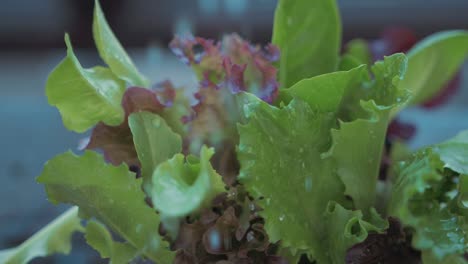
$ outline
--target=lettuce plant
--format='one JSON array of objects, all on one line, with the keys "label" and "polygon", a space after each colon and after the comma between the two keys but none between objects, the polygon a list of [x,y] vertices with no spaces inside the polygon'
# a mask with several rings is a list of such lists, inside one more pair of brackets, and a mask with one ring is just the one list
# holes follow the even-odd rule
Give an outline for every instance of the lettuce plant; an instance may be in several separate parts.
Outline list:
[{"label": "lettuce plant", "polygon": [[72,232],[82,232],[89,245],[112,263],[136,263],[141,260],[166,263],[466,263],[468,231],[468,130],[451,139],[410,153],[402,143],[385,144],[389,124],[405,106],[425,103],[453,76],[468,55],[468,31],[449,31],[435,34],[421,41],[406,54],[397,53],[372,64],[369,49],[356,40],[341,53],[341,24],[335,0],[280,0],[276,10],[271,44],[264,47],[254,45],[234,34],[226,36],[219,42],[191,36],[176,36],[169,46],[176,56],[193,70],[198,79],[194,94],[188,94],[183,87],[174,87],[169,81],[153,84],[139,72],[110,29],[97,1],[95,7],[93,33],[97,48],[107,67],[83,68],[74,54],[70,37],[66,34],[67,55],[51,73],[46,83],[46,93],[50,104],[59,109],[66,129],[77,132],[93,130],[84,151],[80,156],[70,151],[48,160],[37,181],[43,185],[52,204],[66,203],[74,206],[18,247],[0,251],[0,263],[26,263],[36,257],[70,252]]}]

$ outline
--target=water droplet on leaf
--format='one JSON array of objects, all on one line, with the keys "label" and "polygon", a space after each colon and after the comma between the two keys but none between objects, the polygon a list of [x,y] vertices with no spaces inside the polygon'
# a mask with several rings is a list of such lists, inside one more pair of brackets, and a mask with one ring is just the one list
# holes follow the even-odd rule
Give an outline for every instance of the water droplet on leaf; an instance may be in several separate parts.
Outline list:
[{"label": "water droplet on leaf", "polygon": [[283,214],[281,215],[280,215],[279,219],[280,221],[284,221],[285,217],[285,215]]},{"label": "water droplet on leaf", "polygon": [[306,178],[305,181],[305,188],[307,192],[310,192],[312,188],[312,176],[311,178],[310,176]]}]

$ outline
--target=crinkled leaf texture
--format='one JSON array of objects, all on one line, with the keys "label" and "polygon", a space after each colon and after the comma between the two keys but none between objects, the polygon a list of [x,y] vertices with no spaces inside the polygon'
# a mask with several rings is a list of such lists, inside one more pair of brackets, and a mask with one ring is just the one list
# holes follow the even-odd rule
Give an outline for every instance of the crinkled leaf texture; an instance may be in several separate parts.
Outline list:
[{"label": "crinkled leaf texture", "polygon": [[395,169],[396,176],[389,205],[389,214],[398,218],[407,226],[412,228],[414,232],[412,243],[414,247],[423,251],[423,258],[432,260],[424,263],[432,263],[436,260],[440,263],[450,263],[442,261],[449,259],[456,259],[456,256],[461,256],[467,249],[466,242],[468,238],[468,189],[467,178],[468,166],[460,162],[468,160],[468,131],[464,131],[455,138],[434,146],[422,150],[414,154],[410,159],[398,164]]},{"label": "crinkled leaf texture", "polygon": [[341,24],[335,0],[280,0],[276,8],[273,31],[272,43],[278,46],[281,51],[281,56],[279,66],[280,75],[279,80],[281,86],[286,88],[305,78],[309,78],[318,75],[331,72],[337,68],[341,41]]},{"label": "crinkled leaf texture", "polygon": [[[336,162],[337,172],[346,188],[344,193],[352,197],[356,207],[366,211],[375,204],[377,181],[387,128],[390,121],[390,111],[406,102],[409,98],[407,92],[398,85],[404,75],[406,68],[406,57],[402,54],[396,54],[380,61],[371,67],[374,79],[370,80],[367,74],[363,75],[358,72],[359,76],[351,79],[349,88],[346,92],[340,106],[339,118],[347,121],[341,121],[338,129],[332,128],[333,148],[323,156],[331,156]],[[355,86],[356,78],[361,78],[361,83]],[[365,66],[357,69],[365,70]],[[353,151],[352,156],[349,150]]]},{"label": "crinkled leaf texture", "polygon": [[85,231],[85,238],[88,244],[100,253],[101,257],[110,259],[110,264],[126,264],[135,258],[138,254],[138,250],[128,242],[118,242],[114,241],[111,234],[104,225],[95,220],[90,220],[87,224]]},{"label": "crinkled leaf texture", "polygon": [[128,84],[137,86],[148,87],[149,82],[145,77],[141,75],[110,28],[105,18],[98,1],[96,0],[95,4],[93,26],[93,35],[95,43],[101,57],[106,63],[114,74],[123,80]]},{"label": "crinkled leaf texture", "polygon": [[79,231],[83,231],[78,214],[78,207],[72,207],[20,245],[14,248],[0,251],[0,263],[9,264],[25,264],[37,257],[42,257],[58,253],[68,254],[71,250],[71,237],[74,232]]},{"label": "crinkled leaf texture", "polygon": [[[413,104],[420,104],[430,99],[440,91],[444,86],[455,74],[468,56],[468,31],[456,30],[458,31],[449,31],[437,33],[426,38],[413,47],[408,53],[408,69],[405,77],[401,84],[403,88],[408,89],[412,92],[413,96],[410,103]],[[402,107],[394,110],[393,112],[394,116]]]},{"label": "crinkled leaf texture", "polygon": [[149,182],[154,171],[159,164],[167,160],[182,151],[182,138],[170,128],[162,117],[149,112],[138,112],[130,115],[129,118],[129,125],[132,132],[134,144],[140,161],[142,166],[142,175],[145,182]]},{"label": "crinkled leaf texture", "polygon": [[68,129],[77,132],[83,132],[101,121],[109,125],[118,125],[124,120],[124,112],[120,104],[125,88],[125,83],[112,73],[109,69],[99,66],[89,69],[83,69],[75,56],[68,35],[65,35],[65,40],[67,47],[67,56],[51,73],[48,78],[46,86],[46,92],[49,104],[57,107],[61,114],[64,125]]},{"label": "crinkled leaf texture", "polygon": [[[371,68],[375,79],[371,79],[365,67],[359,67],[348,72],[332,73],[300,81],[289,89],[284,90],[292,99],[288,105],[280,107],[270,106],[252,95],[243,94],[239,100],[248,123],[238,126],[240,137],[238,152],[241,168],[239,178],[265,211],[259,212],[266,220],[265,226],[272,242],[281,240],[281,245],[295,251],[306,252],[320,263],[343,263],[346,247],[364,240],[369,230],[380,231],[386,226],[385,221],[379,218],[372,206],[375,200],[375,191],[382,148],[391,109],[406,100],[404,91],[398,88],[398,82],[404,73],[406,62],[405,55],[398,54],[385,59]],[[354,225],[358,232],[351,234],[344,231],[345,227]],[[337,207],[330,204],[329,221],[323,221],[329,203],[337,203]],[[346,199],[346,195],[352,198],[351,202]],[[336,212],[330,208],[339,208]],[[322,241],[331,241],[328,245]],[[336,232],[336,237],[329,235]],[[350,208],[360,209],[354,211]]]},{"label": "crinkled leaf texture", "polygon": [[159,165],[153,173],[153,185],[151,194],[154,205],[163,216],[168,217],[182,217],[196,211],[204,206],[210,205],[213,198],[225,190],[222,178],[212,167],[210,163],[210,159],[214,153],[214,149],[203,146],[201,150],[199,159],[193,156],[187,156],[185,163],[183,154],[177,154],[171,159]]},{"label": "crinkled leaf texture", "polygon": [[145,196],[141,188],[141,179],[135,179],[134,173],[130,172],[125,164],[115,167],[105,163],[103,157],[93,151],[85,151],[84,156],[77,156],[71,152],[64,153],[55,157],[46,164],[42,173],[37,180],[45,186],[49,199],[53,203],[68,203],[77,205],[80,209],[80,215],[86,218],[94,217],[110,228],[134,247],[142,254],[151,260],[169,264],[175,254],[168,249],[168,244],[158,235],[159,218],[155,211],[144,203]]}]

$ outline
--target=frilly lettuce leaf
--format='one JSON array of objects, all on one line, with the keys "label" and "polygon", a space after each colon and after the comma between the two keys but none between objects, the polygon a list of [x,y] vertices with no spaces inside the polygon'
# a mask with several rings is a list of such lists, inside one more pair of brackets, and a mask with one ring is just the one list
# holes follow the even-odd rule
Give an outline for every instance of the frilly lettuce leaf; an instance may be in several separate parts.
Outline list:
[{"label": "frilly lettuce leaf", "polygon": [[181,154],[177,154],[169,160],[160,164],[153,173],[153,184],[151,194],[154,206],[163,216],[175,218],[185,216],[196,211],[202,207],[209,205],[214,197],[225,190],[221,176],[213,169],[210,163],[210,159],[214,153],[214,149],[203,146],[200,155],[199,159],[192,155],[188,156],[184,162],[185,157]]},{"label": "frilly lettuce leaf", "polygon": [[130,86],[134,85],[137,86],[148,87],[149,83],[147,79],[139,73],[139,72],[112,31],[107,22],[102,11],[98,0],[96,0],[95,4],[93,26],[93,36],[98,50],[101,57],[106,63],[114,74],[126,82]]},{"label": "frilly lettuce leaf", "polygon": [[[390,111],[408,100],[407,92],[398,86],[404,74],[407,60],[403,54],[396,54],[376,63],[371,69],[374,76],[373,80],[364,79],[360,86],[353,85],[348,87],[355,89],[346,91],[347,95],[343,100],[340,113],[347,122],[340,121],[338,129],[332,129],[333,146],[331,150],[323,156],[333,158],[336,162],[337,172],[346,187],[345,194],[351,196],[356,207],[366,211],[375,204],[376,188],[384,142],[390,118]],[[353,150],[353,155],[350,155],[350,150]]]},{"label": "frilly lettuce leaf", "polygon": [[321,242],[323,243],[323,250],[328,250],[333,253],[329,254],[330,261],[326,261],[324,257],[321,263],[343,263],[345,259],[346,251],[349,248],[353,245],[364,241],[367,237],[369,232],[381,232],[388,227],[387,222],[383,220],[374,209],[371,213],[370,222],[365,221],[361,211],[354,211],[346,209],[335,202],[330,202],[327,207],[326,211],[324,215],[324,220],[327,232],[326,235]]},{"label": "frilly lettuce leaf", "polygon": [[[336,241],[325,247],[322,243],[333,230],[344,230],[345,220],[341,219],[336,226],[327,226],[327,221],[323,221],[328,202],[334,201],[351,213],[345,214],[349,220],[357,216],[370,223],[362,230],[382,231],[385,225],[382,219],[378,220],[373,208],[378,171],[390,110],[407,99],[407,93],[398,87],[398,83],[404,73],[406,62],[405,55],[398,54],[387,58],[372,67],[373,79],[368,75],[364,66],[350,71],[323,75],[301,81],[289,89],[281,91],[293,98],[288,105],[277,107],[268,105],[252,95],[244,94],[239,98],[244,117],[248,120],[247,124],[238,126],[240,137],[238,152],[241,168],[239,179],[265,210],[260,213],[266,220],[265,226],[272,242],[280,240],[282,247],[289,248],[293,251],[304,251],[320,263],[342,263],[347,247],[351,245],[350,241],[338,236]],[[365,240],[364,236],[351,241],[355,242]],[[282,195],[293,192],[294,196]],[[353,148],[353,156],[348,152]],[[304,205],[297,201],[307,201]],[[363,210],[352,211],[351,208]],[[328,97],[323,101],[321,96]],[[341,239],[348,241],[344,244]],[[316,90],[327,91],[321,93]]]},{"label": "frilly lettuce leaf", "polygon": [[72,207],[46,226],[20,245],[14,248],[0,251],[0,262],[6,264],[25,264],[37,257],[42,257],[58,253],[69,254],[71,250],[71,237],[73,233],[77,231],[82,232],[83,228],[80,223],[80,219],[78,216],[78,207]]},{"label": "frilly lettuce leaf", "polygon": [[91,220],[86,224],[85,234],[85,238],[88,244],[100,253],[101,257],[110,259],[110,264],[124,264],[128,263],[135,258],[138,254],[137,249],[133,247],[130,243],[126,242],[118,242],[114,241],[111,234],[104,225],[95,220]]},{"label": "frilly lettuce leaf", "polygon": [[130,129],[131,129],[135,146],[141,165],[141,169],[144,182],[150,182],[153,172],[157,167],[158,165],[172,157],[176,154],[182,152],[182,140],[179,135],[172,131],[163,118],[155,114],[148,112],[138,112],[130,115],[128,120]]},{"label": "frilly lettuce leaf", "polygon": [[121,102],[125,87],[125,83],[115,76],[109,69],[98,66],[90,69],[83,69],[75,55],[68,35],[65,35],[65,40],[67,47],[67,56],[51,73],[48,78],[46,85],[46,92],[49,104],[57,107],[61,114],[65,127],[70,130],[77,132],[83,132],[101,121],[109,125],[119,125],[124,119],[124,111],[121,106]]},{"label": "frilly lettuce leaf", "polygon": [[37,178],[38,182],[44,184],[50,201],[55,204],[60,203],[68,203],[77,205],[80,209],[80,215],[86,218],[94,217],[110,228],[139,251],[144,256],[156,262],[169,263],[174,256],[173,252],[169,251],[167,243],[162,240],[158,233],[158,229],[160,221],[158,216],[154,210],[145,204],[145,196],[141,188],[141,179],[135,179],[135,174],[129,171],[125,164],[115,167],[105,163],[103,157],[93,151],[85,151],[84,156],[77,156],[71,152],[59,155],[47,162],[41,175]]},{"label": "frilly lettuce leaf", "polygon": [[278,46],[281,51],[281,56],[279,64],[279,80],[282,87],[286,88],[305,78],[309,78],[318,75],[334,71],[338,65],[339,52],[341,43],[341,22],[339,17],[338,10],[335,0],[318,0],[314,1],[306,0],[279,0],[276,10],[274,21],[272,43]]},{"label": "frilly lettuce leaf", "polygon": [[456,137],[441,144],[426,148],[416,153],[409,159],[398,164],[395,169],[395,179],[388,211],[390,215],[397,217],[407,226],[412,228],[414,232],[412,244],[416,248],[426,252],[427,258],[434,259],[440,261],[462,255],[468,249],[466,242],[468,238],[468,207],[466,201],[468,193],[467,177],[466,172],[468,167],[459,161],[468,159],[468,154],[466,150],[468,146],[468,132],[464,131]]}]

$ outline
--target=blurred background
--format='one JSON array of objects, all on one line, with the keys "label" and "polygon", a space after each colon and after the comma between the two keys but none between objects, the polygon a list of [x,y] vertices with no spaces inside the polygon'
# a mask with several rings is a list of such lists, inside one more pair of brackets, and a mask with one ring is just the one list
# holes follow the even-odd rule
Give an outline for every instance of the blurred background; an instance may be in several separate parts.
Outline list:
[{"label": "blurred background", "polygon": [[[35,183],[35,177],[41,172],[44,162],[57,154],[69,149],[76,150],[79,140],[85,137],[66,130],[63,126],[58,111],[47,104],[44,88],[47,75],[65,55],[64,32],[69,32],[78,57],[85,68],[101,64],[93,43],[91,27],[94,0],[1,0],[0,5],[0,229],[0,249],[17,245],[64,210],[65,206],[55,207],[47,202],[43,187]],[[110,25],[140,70],[155,82],[169,79],[177,85],[190,85],[194,83],[190,71],[169,52],[167,46],[174,33],[191,32],[202,37],[219,38],[224,33],[236,32],[255,43],[266,44],[270,39],[276,0],[102,0],[101,4]],[[468,0],[338,0],[343,24],[344,43],[356,37],[367,39],[376,58],[388,52],[405,51],[418,40],[434,32],[450,29],[468,29]],[[409,142],[411,147],[415,148],[443,140],[456,134],[459,130],[468,128],[468,66],[466,64],[448,86],[446,93],[424,107],[413,108],[403,112],[399,119],[406,132],[413,135]],[[77,235],[72,257],[59,256],[35,260],[34,263],[106,263],[98,260],[97,255],[84,244],[81,238]]]}]

